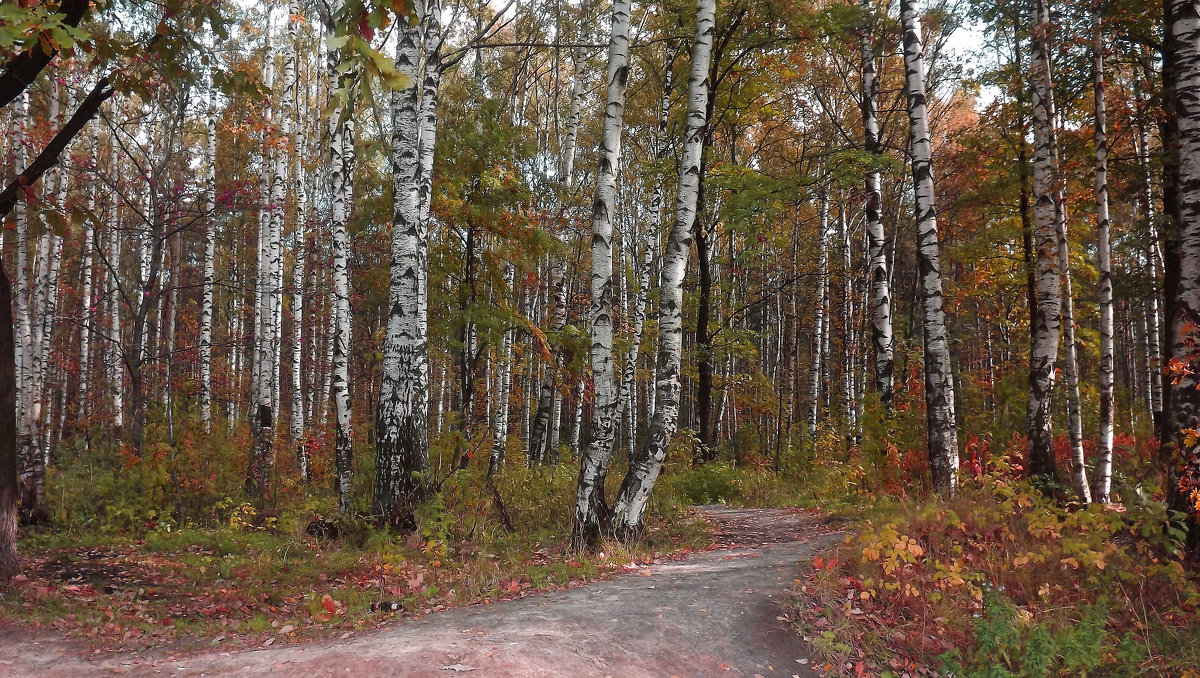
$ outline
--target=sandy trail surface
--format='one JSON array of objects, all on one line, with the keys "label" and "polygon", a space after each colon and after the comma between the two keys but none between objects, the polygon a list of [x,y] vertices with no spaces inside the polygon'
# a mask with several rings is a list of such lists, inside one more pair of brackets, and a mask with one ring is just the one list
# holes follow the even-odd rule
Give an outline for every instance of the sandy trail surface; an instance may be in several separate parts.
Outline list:
[{"label": "sandy trail surface", "polygon": [[807,559],[834,539],[816,517],[802,512],[777,509],[736,509],[714,506],[697,509],[712,523],[720,548],[639,569],[608,581],[491,605],[453,609],[414,619],[401,619],[378,630],[339,640],[326,640],[235,652],[213,651],[174,660],[152,655],[111,655],[91,661],[82,645],[58,639],[0,639],[0,676],[76,678],[93,675],[172,676],[227,676],[278,675],[292,678],[325,676],[608,677],[735,677],[814,676],[803,641],[779,617],[776,600],[793,581],[799,561]]}]

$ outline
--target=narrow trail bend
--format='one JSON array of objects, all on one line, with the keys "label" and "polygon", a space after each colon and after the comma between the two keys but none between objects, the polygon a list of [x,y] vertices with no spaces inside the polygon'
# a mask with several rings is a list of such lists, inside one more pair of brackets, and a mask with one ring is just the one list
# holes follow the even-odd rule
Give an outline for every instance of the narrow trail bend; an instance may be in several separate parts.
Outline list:
[{"label": "narrow trail bend", "polygon": [[249,675],[314,676],[400,676],[559,677],[659,677],[664,678],[813,676],[802,640],[779,619],[775,599],[792,583],[797,563],[831,542],[832,537],[811,514],[778,509],[736,509],[712,506],[698,509],[713,525],[720,548],[578,588],[491,605],[454,609],[413,620],[400,620],[377,631],[347,639],[243,651],[206,653],[169,661],[117,654],[92,663],[76,655],[65,642],[26,643],[0,658],[0,675],[76,678],[89,675],[245,676]]}]

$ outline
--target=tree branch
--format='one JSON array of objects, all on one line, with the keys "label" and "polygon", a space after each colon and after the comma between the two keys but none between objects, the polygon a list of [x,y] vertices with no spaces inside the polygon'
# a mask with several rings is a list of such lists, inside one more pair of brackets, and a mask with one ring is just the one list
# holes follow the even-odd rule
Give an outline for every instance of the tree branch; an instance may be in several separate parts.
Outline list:
[{"label": "tree branch", "polygon": [[37,182],[44,173],[56,165],[60,154],[70,143],[78,133],[98,112],[102,103],[112,96],[114,90],[110,85],[108,77],[100,79],[69,121],[59,131],[33,162],[0,193],[0,218],[6,217],[16,204],[20,193]]},{"label": "tree branch", "polygon": [[[0,107],[6,106],[19,96],[25,89],[31,85],[40,73],[59,51],[54,48],[46,52],[46,41],[37,40],[33,46],[9,59],[0,72]],[[79,25],[90,4],[90,0],[62,0],[57,11],[63,15],[62,24],[75,28]]]}]

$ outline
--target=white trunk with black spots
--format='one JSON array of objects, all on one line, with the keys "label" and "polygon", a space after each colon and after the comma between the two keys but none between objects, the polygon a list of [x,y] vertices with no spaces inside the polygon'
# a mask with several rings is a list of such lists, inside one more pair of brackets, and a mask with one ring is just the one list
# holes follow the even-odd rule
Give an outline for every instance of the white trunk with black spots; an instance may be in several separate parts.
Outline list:
[{"label": "white trunk with black spots", "polygon": [[[82,245],[82,272],[83,288],[81,296],[82,309],[80,335],[78,403],[76,413],[77,420],[85,422],[90,412],[91,404],[91,341],[93,330],[94,294],[94,254],[96,233],[93,221],[89,218],[85,223],[84,235]],[[95,191],[89,186],[86,190],[87,212],[94,213],[96,208]],[[91,141],[90,157],[98,159],[96,139],[94,134]],[[98,178],[94,176],[90,178],[95,182]]]},{"label": "white trunk with black spots", "polygon": [[391,94],[392,140],[393,222],[389,298],[380,395],[376,427],[376,465],[374,514],[392,524],[410,524],[412,507],[421,494],[429,457],[429,391],[426,227],[421,219],[418,102],[418,72],[420,31],[416,26],[400,21],[395,60],[396,71],[411,80],[408,86]]},{"label": "white trunk with black spots", "polygon": [[822,188],[819,215],[819,226],[817,300],[815,313],[809,389],[810,405],[808,420],[809,434],[812,441],[816,442],[821,409],[821,387],[823,370],[827,368],[825,340],[828,329],[828,319],[826,315],[826,309],[828,305],[828,259],[829,203],[827,190]]},{"label": "white trunk with black spots", "polygon": [[1059,241],[1059,265],[1063,276],[1062,325],[1063,357],[1063,371],[1067,389],[1068,421],[1068,430],[1071,447],[1071,485],[1083,502],[1090,503],[1091,499],[1090,487],[1087,482],[1083,444],[1081,411],[1080,404],[1078,367],[1074,325],[1073,290],[1070,271],[1065,198],[1060,190],[1056,197],[1057,204],[1056,229]]},{"label": "white trunk with black spots", "polygon": [[620,165],[626,91],[629,72],[628,56],[630,32],[631,0],[613,0],[610,41],[608,46],[607,90],[592,217],[591,322],[591,367],[595,393],[590,444],[582,457],[576,497],[573,538],[577,545],[598,538],[601,515],[604,510],[603,483],[617,432],[620,398],[613,347],[614,331],[613,224],[616,215],[617,183]]},{"label": "white trunk with black spots", "polygon": [[[14,209],[17,246],[14,282],[16,290],[16,326],[15,330],[17,393],[16,403],[18,435],[24,437],[33,377],[32,362],[32,326],[30,320],[30,299],[28,229],[28,214],[25,199],[20,199]],[[24,171],[27,161],[24,139],[28,137],[25,131],[29,113],[29,96],[27,91],[22,93],[14,121],[14,139],[20,140],[15,144],[14,173]],[[22,448],[18,458],[22,459],[25,452]]]},{"label": "white trunk with black spots", "polygon": [[669,446],[678,426],[683,328],[683,283],[696,220],[709,87],[708,77],[712,51],[716,4],[716,0],[697,0],[695,38],[692,45],[685,143],[680,173],[675,219],[664,256],[659,302],[659,346],[655,378],[656,406],[651,419],[648,445],[640,450],[630,465],[613,509],[614,528],[620,534],[630,535],[641,531],[646,507]]},{"label": "white trunk with black spots", "polygon": [[[304,284],[307,230],[307,198],[304,188],[304,173],[299,158],[299,150],[303,145],[301,137],[297,132],[294,120],[297,82],[296,64],[297,34],[299,6],[297,0],[288,0],[287,49],[285,54],[281,128],[282,136],[288,145],[277,163],[277,172],[284,175],[285,196],[289,183],[297,203],[294,243],[292,294],[293,331],[292,336],[290,431],[291,442],[296,454],[299,478],[307,482],[309,474],[307,454],[303,442],[305,426],[302,369],[304,310]],[[281,257],[279,270],[280,294],[279,315],[282,316],[282,281],[283,263]],[[277,330],[282,334],[282,326]]]},{"label": "white trunk with black spots", "polygon": [[[882,403],[889,407],[892,402],[894,375],[893,337],[890,290],[885,235],[881,217],[882,199],[880,171],[872,169],[865,176],[866,199],[864,208],[868,241],[871,290],[871,324],[874,359],[875,385]],[[874,46],[876,21],[873,15],[873,4],[868,0],[858,0],[865,22],[860,38],[862,79],[861,88],[861,104],[864,127],[865,149],[872,154],[880,155],[880,130],[877,116],[878,78]]]},{"label": "white trunk with black spots", "polygon": [[[116,276],[120,268],[121,257],[119,236],[120,220],[120,203],[119,192],[114,190],[110,194],[110,205],[108,219],[108,240],[105,273],[109,323],[107,329],[105,361],[112,405],[113,425],[118,428],[122,427],[124,422],[124,372],[121,360],[121,331],[119,290]],[[117,148],[114,144],[111,151],[110,166],[114,174],[110,179],[114,186],[119,179],[119,157]]]},{"label": "white trunk with black spots", "polygon": [[[1178,131],[1178,280],[1174,295],[1173,315],[1168,320],[1172,325],[1171,359],[1185,366],[1193,365],[1196,323],[1200,321],[1200,7],[1192,0],[1167,0],[1170,4],[1171,24],[1169,28],[1175,40],[1176,94],[1176,108]],[[1192,530],[1197,529],[1197,498],[1200,494],[1200,446],[1196,442],[1200,421],[1200,373],[1194,370],[1183,370],[1171,382],[1170,408],[1167,430],[1178,450],[1180,469],[1178,489],[1187,505]]]},{"label": "white trunk with black spots", "polygon": [[1148,249],[1146,253],[1147,273],[1151,283],[1147,316],[1147,380],[1146,385],[1149,395],[1146,403],[1150,414],[1156,421],[1162,410],[1163,404],[1162,357],[1160,336],[1162,325],[1162,305],[1160,297],[1162,290],[1158,275],[1163,270],[1156,211],[1154,207],[1152,170],[1150,163],[1149,136],[1146,124],[1139,120],[1138,131],[1138,154],[1143,176],[1142,199],[1148,239]]},{"label": "white trunk with black spots", "polygon": [[420,101],[419,118],[419,173],[420,218],[427,228],[432,193],[433,171],[437,134],[437,108],[442,69],[442,47],[441,0],[426,0],[424,35],[423,89]]},{"label": "white trunk with black spots", "polygon": [[[350,244],[347,223],[353,170],[354,148],[353,130],[348,117],[343,118],[343,111],[333,110],[330,119],[330,161],[331,207],[330,232],[332,243],[332,264],[333,294],[331,302],[333,328],[330,380],[330,391],[334,406],[335,428],[335,488],[337,492],[339,512],[346,514],[350,512],[350,493],[353,470],[352,450],[351,402],[349,392],[349,349],[352,333],[350,309],[349,272]],[[340,85],[339,70],[340,58],[336,50],[330,49],[327,59],[330,90],[336,91]],[[335,2],[335,11],[340,8],[342,2]]]},{"label": "white trunk with black spots", "polygon": [[573,58],[574,67],[572,82],[570,108],[563,145],[561,168],[562,174],[561,180],[566,186],[571,187],[573,180],[573,170],[576,154],[578,131],[581,114],[581,108],[584,92],[581,63],[584,57],[581,52],[577,52]]},{"label": "white trunk with black spots", "polygon": [[957,484],[958,455],[954,383],[943,304],[938,226],[936,221],[935,192],[927,114],[922,36],[914,0],[901,0],[907,106],[910,125],[911,168],[913,180],[920,281],[923,314],[922,321],[924,349],[925,392],[929,458],[934,489],[952,494]]},{"label": "white trunk with black spots", "polygon": [[1055,165],[1056,137],[1053,126],[1055,117],[1048,41],[1049,13],[1045,0],[1038,0],[1034,31],[1034,53],[1031,68],[1034,148],[1032,189],[1033,199],[1033,223],[1036,253],[1036,291],[1037,305],[1033,320],[1034,330],[1030,367],[1027,432],[1031,475],[1052,478],[1056,475],[1053,447],[1051,398],[1054,381],[1060,331],[1061,303],[1061,277],[1058,234],[1056,230],[1058,169]]},{"label": "white trunk with black spots", "polygon": [[[554,419],[558,394],[554,384],[560,356],[555,356],[555,364],[547,367],[540,388],[536,413],[530,434],[527,461],[528,465],[544,463],[553,456],[551,441],[553,437],[553,429],[556,425]],[[548,319],[550,330],[558,334],[565,329],[568,315],[567,306],[566,266],[562,259],[556,256],[551,266],[549,284],[552,291],[552,304]]]},{"label": "white trunk with black spots", "polygon": [[[488,470],[489,477],[500,471],[505,466],[509,423],[509,406],[511,387],[512,365],[512,344],[513,330],[505,330],[502,335],[498,359],[497,393],[493,426],[493,438]],[[504,264],[504,284],[503,293],[511,299],[514,290],[515,276],[515,266],[509,262]]]},{"label": "white trunk with black spots", "polygon": [[216,148],[216,120],[210,92],[206,120],[205,171],[205,204],[207,215],[203,268],[202,299],[199,336],[201,389],[201,414],[206,433],[211,433],[212,413],[212,381],[211,377],[213,309],[214,299],[216,235],[216,177],[215,170]]},{"label": "white trunk with black spots", "polygon": [[[665,188],[660,174],[656,178],[648,210],[649,220],[642,238],[642,257],[637,269],[638,291],[633,310],[634,317],[633,342],[625,361],[622,384],[621,406],[629,420],[626,437],[627,457],[633,459],[638,419],[636,374],[647,313],[654,256],[659,240],[665,195]],[[656,146],[654,158],[656,166],[665,159],[670,148],[668,133],[675,53],[672,48],[665,61],[663,72],[663,89],[660,105],[659,123],[656,133]]]},{"label": "white trunk with black spots", "polygon": [[1094,187],[1096,212],[1099,283],[1099,349],[1100,359],[1099,388],[1099,436],[1092,489],[1092,499],[1099,504],[1110,502],[1112,458],[1114,438],[1114,347],[1113,290],[1107,176],[1107,161],[1106,108],[1104,64],[1104,42],[1099,8],[1093,8],[1092,20],[1093,42],[1092,46],[1094,103],[1094,156],[1095,178]]}]

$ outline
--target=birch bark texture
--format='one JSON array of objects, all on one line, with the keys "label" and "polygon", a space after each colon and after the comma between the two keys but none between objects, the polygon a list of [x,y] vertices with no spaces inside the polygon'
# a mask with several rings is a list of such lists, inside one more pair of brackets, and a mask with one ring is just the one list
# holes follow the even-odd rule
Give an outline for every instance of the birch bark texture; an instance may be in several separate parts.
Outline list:
[{"label": "birch bark texture", "polygon": [[[1200,319],[1200,8],[1194,0],[1168,0],[1170,22],[1167,27],[1175,44],[1173,65],[1176,77],[1175,106],[1178,134],[1177,252],[1179,277],[1173,291],[1173,311],[1168,320],[1171,324],[1170,359],[1184,366],[1194,365],[1196,324]],[[1170,380],[1168,432],[1179,457],[1171,462],[1179,464],[1179,483],[1174,490],[1189,512],[1190,532],[1189,546],[1194,550],[1200,542],[1200,445],[1200,374],[1193,370],[1181,370],[1175,379]]]},{"label": "birch bark texture", "polygon": [[[352,449],[351,401],[349,391],[349,347],[352,333],[349,298],[349,267],[350,245],[347,223],[354,159],[353,129],[348,119],[349,113],[334,107],[329,119],[331,204],[330,231],[332,246],[332,276],[333,280],[332,315],[333,328],[330,388],[335,414],[335,489],[338,495],[339,512],[346,514],[351,511]],[[334,97],[341,87],[352,91],[351,77],[343,86],[339,52],[330,47],[327,56],[330,96]],[[340,11],[343,3],[337,0],[332,11]],[[334,34],[334,26],[327,25],[327,31]]]},{"label": "birch bark texture", "polygon": [[1072,487],[1084,503],[1090,503],[1090,488],[1087,482],[1083,444],[1081,407],[1079,391],[1079,374],[1074,325],[1073,289],[1071,275],[1065,199],[1060,180],[1059,189],[1056,194],[1056,231],[1059,242],[1059,264],[1062,275],[1062,313],[1063,369],[1068,401],[1068,432],[1071,449],[1071,477]]},{"label": "birch bark texture", "polygon": [[1104,68],[1104,54],[1105,46],[1100,6],[1098,2],[1092,11],[1092,70],[1094,97],[1094,187],[1097,235],[1097,250],[1099,281],[1099,436],[1090,498],[1097,503],[1110,502],[1112,461],[1114,438],[1114,344],[1113,291],[1107,174],[1108,153],[1106,123],[1106,86]]},{"label": "birch bark texture", "polygon": [[[81,314],[78,394],[79,400],[75,412],[76,422],[85,423],[90,413],[91,401],[91,342],[93,329],[95,267],[93,258],[96,239],[96,229],[93,221],[89,219],[85,224],[83,243],[81,248],[83,289],[81,296]],[[86,191],[87,211],[94,213],[96,208],[96,192],[89,187]],[[89,153],[92,158],[98,158],[98,148],[96,134],[92,132]],[[92,181],[99,179],[93,175]]]},{"label": "birch bark texture", "polygon": [[614,505],[614,529],[619,535],[630,536],[641,532],[644,526],[644,513],[670,444],[677,430],[681,388],[680,377],[683,331],[683,283],[696,220],[702,156],[705,140],[710,67],[715,26],[716,0],[696,0],[696,31],[691,53],[685,144],[680,171],[675,219],[664,256],[659,302],[659,345],[655,376],[656,404],[650,424],[649,441],[631,462]]},{"label": "birch bark texture", "polygon": [[591,366],[595,393],[590,444],[582,457],[577,489],[572,539],[577,548],[599,537],[601,519],[604,512],[603,481],[616,437],[620,397],[613,348],[614,329],[613,226],[617,205],[617,179],[620,167],[625,102],[629,71],[628,55],[630,38],[630,0],[613,0],[610,41],[608,46],[607,89],[592,216],[591,326]]},{"label": "birch bark texture", "polygon": [[[498,358],[498,368],[496,405],[493,426],[493,438],[487,475],[490,479],[504,467],[506,460],[506,450],[508,438],[510,401],[512,370],[512,354],[513,330],[507,328],[502,334]],[[514,291],[516,268],[512,263],[504,263],[504,283],[503,292],[506,297],[511,297]]]},{"label": "birch bark texture", "polygon": [[[627,457],[633,459],[637,433],[637,389],[636,374],[647,315],[654,258],[659,243],[665,193],[664,183],[661,174],[656,176],[647,215],[649,219],[642,238],[642,256],[637,269],[638,289],[633,311],[634,315],[633,341],[624,365],[622,384],[621,406],[628,417],[629,423],[626,437]],[[674,49],[669,49],[663,67],[663,77],[658,126],[656,130],[654,160],[657,169],[670,152],[670,139],[668,135],[670,116],[670,105],[674,76],[674,65],[677,53]]]},{"label": "birch bark texture", "polygon": [[426,228],[421,218],[419,171],[418,73],[420,28],[403,21],[397,24],[396,71],[409,80],[404,88],[394,91],[391,98],[392,128],[391,166],[393,185],[393,213],[389,297],[380,394],[376,426],[376,465],[374,515],[381,521],[393,526],[408,526],[413,523],[412,508],[423,492],[429,456],[428,408],[429,396],[427,276]]},{"label": "birch bark texture", "polygon": [[1052,480],[1057,474],[1053,445],[1051,398],[1054,382],[1061,322],[1061,276],[1059,250],[1060,244],[1056,227],[1056,186],[1058,179],[1055,147],[1053,91],[1048,41],[1050,28],[1049,11],[1046,0],[1037,0],[1034,21],[1034,52],[1031,67],[1034,147],[1033,152],[1033,222],[1036,253],[1036,306],[1033,312],[1033,334],[1030,366],[1027,432],[1030,477]]},{"label": "birch bark texture", "polygon": [[826,313],[828,302],[828,277],[829,199],[827,189],[822,187],[820,195],[819,221],[817,301],[815,311],[813,340],[809,390],[810,404],[808,419],[809,439],[816,445],[821,409],[821,390],[823,367],[826,363],[825,339],[828,332],[828,320]]},{"label": "birch bark texture", "polygon": [[216,209],[216,118],[210,89],[208,96],[205,124],[206,128],[205,161],[204,168],[205,178],[204,183],[205,207],[207,213],[203,267],[202,298],[199,337],[201,389],[201,416],[206,433],[212,434],[212,340],[215,270],[215,257],[217,236]]},{"label": "birch bark texture", "polygon": [[[281,131],[286,146],[277,165],[277,172],[284,175],[284,190],[294,193],[297,205],[294,232],[294,247],[292,289],[292,311],[293,321],[291,371],[290,435],[298,466],[300,480],[307,482],[309,474],[307,453],[303,443],[305,424],[303,401],[302,356],[303,350],[304,298],[303,294],[307,232],[306,197],[304,190],[304,174],[297,150],[303,145],[298,140],[297,127],[302,131],[303,125],[294,124],[297,81],[296,54],[298,20],[299,7],[297,0],[289,0],[287,7],[287,51],[285,55]],[[280,261],[279,280],[282,289],[282,261]]]},{"label": "birch bark texture", "polygon": [[437,112],[442,69],[442,51],[443,39],[441,21],[441,0],[426,0],[424,19],[424,44],[423,89],[420,100],[419,123],[420,127],[419,152],[420,182],[419,186],[420,208],[420,219],[427,231],[432,193],[433,169],[437,136]]},{"label": "birch bark texture", "polygon": [[922,324],[924,347],[925,392],[929,458],[933,485],[936,491],[952,494],[957,486],[958,454],[954,383],[943,302],[938,226],[936,219],[935,192],[928,125],[922,36],[915,0],[901,0],[901,6],[907,108],[910,125],[910,158],[914,189],[919,271],[923,312]]},{"label": "birch bark texture", "polygon": [[[871,307],[871,325],[874,360],[875,387],[878,392],[881,403],[890,409],[893,397],[894,371],[893,336],[886,241],[881,215],[882,199],[880,171],[872,168],[867,171],[865,177],[866,200],[864,207],[869,254]],[[860,36],[861,54],[861,100],[865,151],[877,157],[881,156],[880,130],[877,113],[878,79],[874,44],[877,22],[871,0],[858,0],[864,23]]]}]

